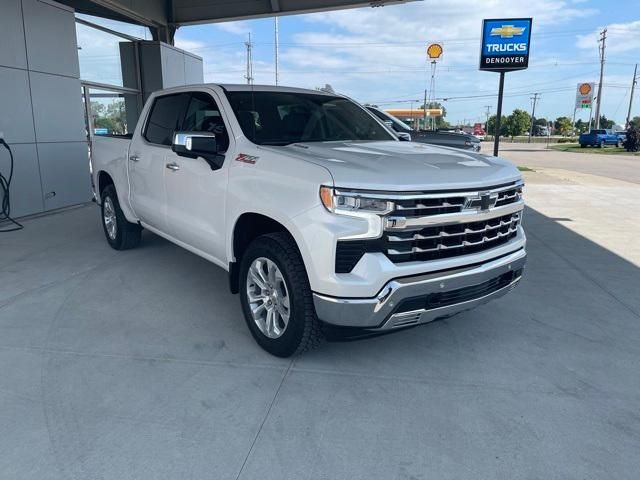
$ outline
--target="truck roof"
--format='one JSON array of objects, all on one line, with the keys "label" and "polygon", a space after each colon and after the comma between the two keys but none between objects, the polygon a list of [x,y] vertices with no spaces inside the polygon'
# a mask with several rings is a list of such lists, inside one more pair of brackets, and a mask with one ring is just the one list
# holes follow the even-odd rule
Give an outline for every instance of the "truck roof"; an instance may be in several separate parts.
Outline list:
[{"label": "truck roof", "polygon": [[237,84],[208,84],[211,85],[216,85],[228,91],[258,91],[281,92],[287,92],[308,93],[324,95],[332,95],[330,96],[338,95],[332,93],[319,90],[315,90],[293,87],[269,85],[259,85]]},{"label": "truck roof", "polygon": [[153,93],[154,96],[158,95],[182,92],[195,88],[210,87],[218,87],[230,92],[243,91],[266,92],[277,92],[302,93],[320,95],[344,97],[343,95],[336,93],[332,93],[320,90],[316,90],[293,87],[266,85],[229,84],[207,83],[203,83],[201,84],[193,84],[168,88],[157,91]]}]

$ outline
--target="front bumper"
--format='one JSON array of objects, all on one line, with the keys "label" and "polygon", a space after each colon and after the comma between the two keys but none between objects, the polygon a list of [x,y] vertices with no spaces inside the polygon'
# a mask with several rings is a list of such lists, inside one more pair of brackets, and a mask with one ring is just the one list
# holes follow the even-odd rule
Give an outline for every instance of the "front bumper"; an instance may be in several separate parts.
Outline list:
[{"label": "front bumper", "polygon": [[374,298],[340,298],[314,293],[314,304],[318,317],[324,322],[335,325],[373,330],[388,330],[425,323],[470,309],[506,294],[517,285],[521,278],[526,259],[526,251],[522,248],[516,251],[484,263],[438,272],[395,279],[388,282]]}]

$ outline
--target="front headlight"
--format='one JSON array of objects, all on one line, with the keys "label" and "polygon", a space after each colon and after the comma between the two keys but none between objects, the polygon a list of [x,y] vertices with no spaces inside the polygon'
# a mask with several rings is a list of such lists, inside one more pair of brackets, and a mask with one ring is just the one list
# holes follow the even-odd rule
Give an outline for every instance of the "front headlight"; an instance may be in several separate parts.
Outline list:
[{"label": "front headlight", "polygon": [[325,208],[332,213],[340,214],[361,216],[363,214],[369,214],[384,215],[392,211],[394,206],[392,202],[384,199],[369,197],[366,196],[366,192],[338,191],[332,187],[320,186],[320,198]]}]

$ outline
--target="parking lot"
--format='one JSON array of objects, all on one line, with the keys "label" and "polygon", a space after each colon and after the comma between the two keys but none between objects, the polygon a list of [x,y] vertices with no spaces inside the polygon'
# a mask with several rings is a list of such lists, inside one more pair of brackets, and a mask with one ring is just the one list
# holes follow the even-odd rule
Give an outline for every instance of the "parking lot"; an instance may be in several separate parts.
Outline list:
[{"label": "parking lot", "polygon": [[640,247],[640,196],[639,159],[581,156],[505,144],[503,155],[536,171],[526,172],[528,208],[525,217],[529,255],[524,281],[512,294],[460,316],[388,335],[358,341],[333,341],[290,361],[269,356],[254,343],[244,322],[237,296],[230,295],[224,271],[146,231],[140,249],[113,252],[105,242],[96,206],[92,204],[25,221],[24,231],[0,236],[0,479],[115,479],[480,479],[484,478],[633,479],[640,470]]}]

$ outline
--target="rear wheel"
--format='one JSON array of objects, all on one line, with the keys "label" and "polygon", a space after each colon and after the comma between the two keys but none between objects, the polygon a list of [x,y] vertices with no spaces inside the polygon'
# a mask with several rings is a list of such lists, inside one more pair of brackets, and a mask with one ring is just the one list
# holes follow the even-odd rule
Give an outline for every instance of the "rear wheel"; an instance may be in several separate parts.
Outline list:
[{"label": "rear wheel", "polygon": [[599,148],[605,148],[605,144],[604,140],[601,140],[599,144]]},{"label": "rear wheel", "polygon": [[249,246],[241,261],[240,274],[240,294],[243,311],[247,325],[257,343],[266,351],[276,356],[286,357],[309,350],[318,344],[322,338],[321,325],[316,316],[310,286],[302,258],[293,239],[287,233],[274,233],[259,237]]},{"label": "rear wheel", "polygon": [[138,225],[127,221],[120,207],[115,188],[113,185],[109,185],[101,191],[101,208],[103,229],[107,240],[110,246],[117,250],[124,250],[136,247],[140,242],[142,228]]}]

